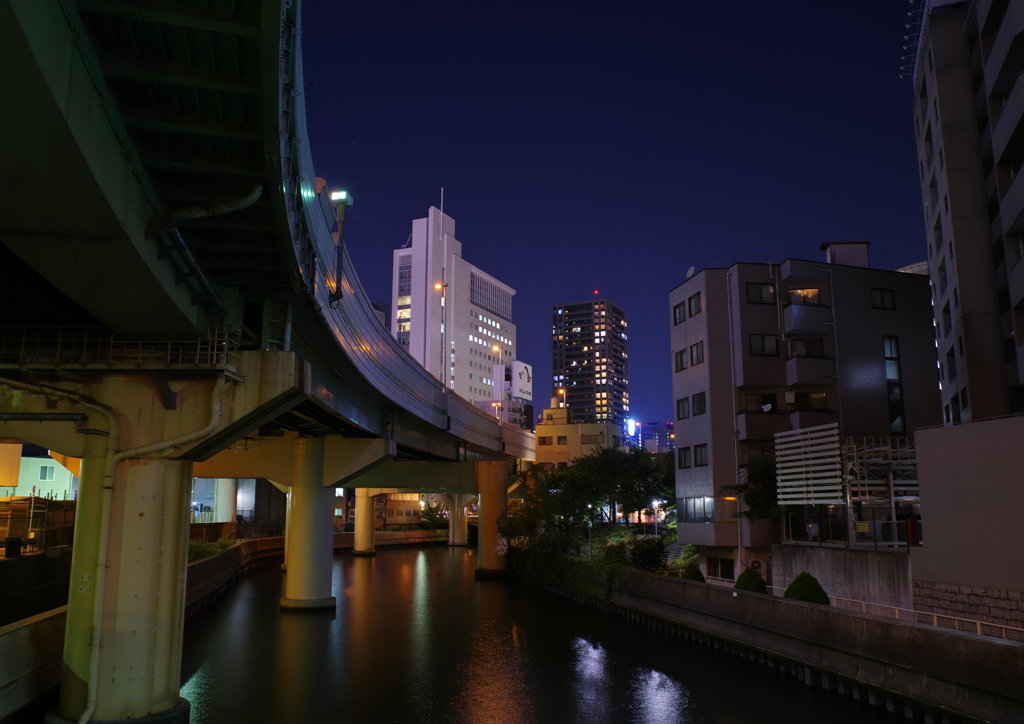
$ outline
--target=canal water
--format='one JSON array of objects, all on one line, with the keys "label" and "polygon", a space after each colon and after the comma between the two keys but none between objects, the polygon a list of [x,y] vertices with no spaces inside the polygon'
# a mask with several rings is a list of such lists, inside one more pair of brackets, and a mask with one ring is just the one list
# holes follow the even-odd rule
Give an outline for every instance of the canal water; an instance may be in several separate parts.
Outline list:
[{"label": "canal water", "polygon": [[796,683],[793,679],[755,665],[630,625],[541,591],[513,583],[474,580],[475,554],[464,548],[382,550],[374,559],[337,555],[333,565],[335,612],[282,612],[277,605],[282,592],[282,574],[275,564],[246,573],[219,601],[187,621],[181,694],[192,702],[192,724],[341,722],[492,723],[610,723],[763,724],[767,722],[849,724],[893,724],[904,721],[861,703]]}]

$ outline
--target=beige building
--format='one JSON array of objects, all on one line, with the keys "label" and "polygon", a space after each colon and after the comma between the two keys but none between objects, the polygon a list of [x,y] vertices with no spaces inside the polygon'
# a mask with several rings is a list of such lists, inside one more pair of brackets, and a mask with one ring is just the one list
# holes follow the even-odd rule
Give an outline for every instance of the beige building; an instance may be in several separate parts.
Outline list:
[{"label": "beige building", "polygon": [[543,411],[541,420],[536,426],[536,464],[551,467],[567,467],[576,459],[604,447],[623,448],[622,429],[620,425],[612,423],[582,422],[569,422],[568,408],[560,404],[560,398],[553,398],[551,402],[552,407]]},{"label": "beige building", "polygon": [[929,288],[923,275],[867,268],[867,243],[825,245],[829,263],[791,259],[777,265],[743,263],[700,271],[671,291],[669,297],[675,411],[676,487],[679,541],[701,545],[706,573],[729,580],[753,559],[766,566],[772,536],[768,521],[737,517],[738,495],[729,488],[745,480],[748,464],[772,458],[774,433],[838,422],[840,436],[907,435],[916,427],[940,423]]}]

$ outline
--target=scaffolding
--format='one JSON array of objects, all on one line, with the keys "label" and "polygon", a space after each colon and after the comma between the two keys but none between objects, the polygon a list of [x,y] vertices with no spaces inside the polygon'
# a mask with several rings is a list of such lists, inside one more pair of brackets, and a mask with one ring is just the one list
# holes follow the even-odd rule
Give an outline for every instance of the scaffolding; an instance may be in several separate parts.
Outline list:
[{"label": "scaffolding", "polygon": [[919,500],[920,495],[915,448],[910,438],[900,436],[839,438],[837,425],[833,424],[775,434],[779,504],[784,508],[783,539],[788,542],[851,547],[894,548],[920,544],[922,540]]}]

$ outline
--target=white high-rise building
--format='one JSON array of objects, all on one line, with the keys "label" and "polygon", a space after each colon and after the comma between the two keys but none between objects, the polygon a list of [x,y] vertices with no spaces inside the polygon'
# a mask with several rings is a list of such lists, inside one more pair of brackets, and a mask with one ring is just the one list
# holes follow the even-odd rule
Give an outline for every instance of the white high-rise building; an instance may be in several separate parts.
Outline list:
[{"label": "white high-rise building", "polygon": [[455,237],[455,221],[432,206],[426,218],[413,220],[411,239],[393,253],[392,307],[390,326],[393,335],[427,370],[460,396],[474,403],[507,400],[508,387],[502,383],[516,356],[516,327],[511,321],[514,289],[462,259],[462,244]]}]

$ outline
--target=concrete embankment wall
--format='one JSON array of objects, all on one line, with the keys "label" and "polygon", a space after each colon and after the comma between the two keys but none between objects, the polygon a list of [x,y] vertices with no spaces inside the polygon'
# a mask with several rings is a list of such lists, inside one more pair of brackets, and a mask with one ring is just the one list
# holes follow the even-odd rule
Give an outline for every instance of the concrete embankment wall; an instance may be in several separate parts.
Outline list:
[{"label": "concrete embankment wall", "polygon": [[[0,627],[0,720],[58,686],[61,669],[67,606],[61,607]],[[283,536],[243,541],[219,554],[190,564],[188,568],[186,596],[186,614],[190,614],[210,603],[242,572],[264,562],[281,560],[284,548]],[[377,547],[442,544],[447,541],[447,530],[410,530],[406,531],[378,531],[375,537]],[[336,550],[352,549],[353,533],[335,533],[334,546]]]},{"label": "concrete embankment wall", "polygon": [[803,670],[796,673],[807,683],[816,683],[841,690],[856,687],[867,697],[901,710],[919,711],[923,718],[950,714],[964,719],[1007,723],[1024,721],[1024,644],[966,634],[952,634],[931,627],[888,620],[822,606],[627,570],[621,572],[608,600],[612,608],[680,626],[716,638],[748,658],[777,657],[775,664],[795,664]]},{"label": "concrete embankment wall", "polygon": [[831,596],[910,609],[914,607],[913,600],[909,555],[906,550],[883,550],[879,551],[791,545],[772,545],[773,583],[784,589],[802,570],[811,573]]}]

